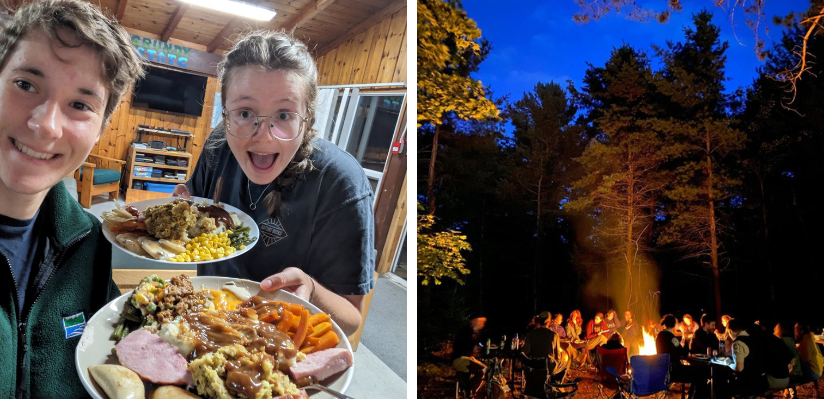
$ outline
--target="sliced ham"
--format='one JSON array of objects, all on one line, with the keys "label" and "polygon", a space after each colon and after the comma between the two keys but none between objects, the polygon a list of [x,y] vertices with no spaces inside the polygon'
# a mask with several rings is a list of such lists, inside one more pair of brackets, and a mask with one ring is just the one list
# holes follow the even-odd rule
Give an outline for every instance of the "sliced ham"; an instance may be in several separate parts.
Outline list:
[{"label": "sliced ham", "polygon": [[290,372],[295,380],[300,380],[311,376],[319,382],[337,373],[345,370],[353,365],[353,357],[351,352],[343,348],[332,348],[308,354],[305,360],[297,363],[295,366],[290,367]]},{"label": "sliced ham", "polygon": [[117,357],[122,365],[135,372],[142,378],[151,382],[163,385],[182,385],[193,384],[193,378],[187,367],[187,361],[173,346],[158,336],[144,329],[138,329],[128,335],[115,346]]}]

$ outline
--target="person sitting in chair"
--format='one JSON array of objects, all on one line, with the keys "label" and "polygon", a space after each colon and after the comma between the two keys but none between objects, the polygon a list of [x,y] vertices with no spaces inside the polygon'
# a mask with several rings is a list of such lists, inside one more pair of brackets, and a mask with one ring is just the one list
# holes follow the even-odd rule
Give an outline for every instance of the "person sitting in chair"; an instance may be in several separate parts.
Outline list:
[{"label": "person sitting in chair", "polygon": [[689,347],[691,353],[704,355],[705,354],[711,354],[711,350],[717,350],[719,346],[719,342],[714,333],[716,327],[716,323],[714,319],[706,314],[703,314],[700,321],[701,326],[695,333],[690,343]]},{"label": "person sitting in chair", "polygon": [[765,359],[766,351],[761,340],[751,335],[745,330],[742,322],[736,319],[730,319],[726,327],[729,337],[733,339],[732,348],[732,357],[728,359],[726,363],[734,372],[728,384],[729,391],[733,394],[756,394],[765,391],[768,387],[765,374],[766,368]]},{"label": "person sitting in chair", "polygon": [[526,360],[527,371],[524,394],[532,396],[545,397],[544,384],[548,378],[555,382],[563,382],[569,362],[569,355],[561,348],[559,336],[548,328],[548,320],[550,316],[548,312],[542,312],[537,319],[539,327],[527,333],[522,353]]},{"label": "person sitting in chair", "polygon": [[469,397],[479,390],[483,383],[487,367],[488,366],[476,358],[481,355],[481,350],[480,346],[475,346],[469,356],[461,356],[453,360],[452,366],[456,371],[456,377],[461,383],[461,387]]},{"label": "person sitting in chair", "polygon": [[702,397],[706,390],[706,382],[709,376],[699,370],[691,368],[682,364],[681,359],[688,355],[688,351],[685,347],[681,345],[681,340],[675,336],[673,331],[676,325],[676,319],[673,315],[669,314],[663,317],[660,324],[664,329],[656,336],[656,349],[658,354],[669,354],[671,367],[671,381],[676,382],[691,383],[691,389],[690,398],[701,392],[698,397]]}]

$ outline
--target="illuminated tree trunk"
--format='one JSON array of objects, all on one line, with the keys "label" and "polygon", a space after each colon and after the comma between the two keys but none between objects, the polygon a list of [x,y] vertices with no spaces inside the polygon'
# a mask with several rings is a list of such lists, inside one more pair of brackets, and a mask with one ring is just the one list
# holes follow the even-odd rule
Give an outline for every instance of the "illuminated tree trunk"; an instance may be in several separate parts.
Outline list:
[{"label": "illuminated tree trunk", "polygon": [[434,215],[435,211],[435,199],[434,190],[435,168],[438,146],[438,142],[440,130],[440,125],[436,125],[434,135],[432,147],[427,184],[428,214]]},{"label": "illuminated tree trunk", "polygon": [[720,326],[722,311],[720,281],[720,272],[718,260],[717,227],[714,206],[713,183],[713,173],[711,151],[711,139],[709,131],[707,129],[706,136],[707,166],[707,171],[708,177],[707,182],[707,186],[711,240],[711,265],[713,276],[714,293],[716,309],[717,321]]},{"label": "illuminated tree trunk", "polygon": [[626,276],[625,292],[627,303],[625,310],[629,309],[632,303],[633,287],[632,268],[634,264],[635,253],[633,249],[634,206],[635,206],[634,190],[635,178],[633,174],[634,170],[632,163],[632,152],[628,150],[628,156],[627,154],[629,169],[627,187],[627,192],[628,196],[627,201],[627,232],[625,246]]}]

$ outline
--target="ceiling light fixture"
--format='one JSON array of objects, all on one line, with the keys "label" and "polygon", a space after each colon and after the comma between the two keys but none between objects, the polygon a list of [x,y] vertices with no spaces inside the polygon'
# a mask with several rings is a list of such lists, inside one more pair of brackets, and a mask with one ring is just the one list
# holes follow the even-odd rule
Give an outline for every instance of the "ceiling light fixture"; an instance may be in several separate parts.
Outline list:
[{"label": "ceiling light fixture", "polygon": [[181,0],[183,1],[195,5],[252,19],[263,21],[269,21],[276,15],[275,11],[238,1],[228,0]]}]

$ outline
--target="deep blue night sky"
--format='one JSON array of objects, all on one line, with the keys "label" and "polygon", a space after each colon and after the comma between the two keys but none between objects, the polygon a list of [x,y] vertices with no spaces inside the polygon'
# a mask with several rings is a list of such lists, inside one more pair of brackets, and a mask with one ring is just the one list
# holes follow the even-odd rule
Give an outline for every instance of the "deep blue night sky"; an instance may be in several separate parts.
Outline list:
[{"label": "deep blue night sky", "polygon": [[[489,0],[464,0],[463,5],[469,17],[476,21],[483,34],[493,45],[493,50],[474,75],[492,89],[496,98],[508,93],[512,102],[522,99],[524,93],[532,90],[537,82],[555,81],[566,88],[566,80],[571,79],[577,88],[581,88],[581,82],[589,62],[596,66],[603,66],[614,47],[619,47],[625,42],[647,53],[653,61],[653,69],[660,67],[651,45],[665,46],[666,41],[683,41],[683,26],[692,26],[692,15],[705,8],[714,13],[713,23],[721,28],[721,39],[731,43],[727,53],[727,73],[726,92],[733,92],[736,88],[749,85],[757,75],[756,68],[762,65],[753,50],[754,36],[743,20],[737,22],[734,33],[728,14],[709,0],[682,0],[683,11],[672,15],[666,24],[631,21],[620,15],[613,14],[587,24],[578,24],[571,19],[578,7],[573,0],[509,0],[505,2]],[[780,40],[782,27],[772,25],[772,15],[785,16],[789,11],[804,12],[809,6],[809,0],[767,0],[764,24],[770,28],[768,36],[762,36],[767,43],[766,48],[772,48],[772,41]],[[664,0],[641,2],[663,7]]]}]

